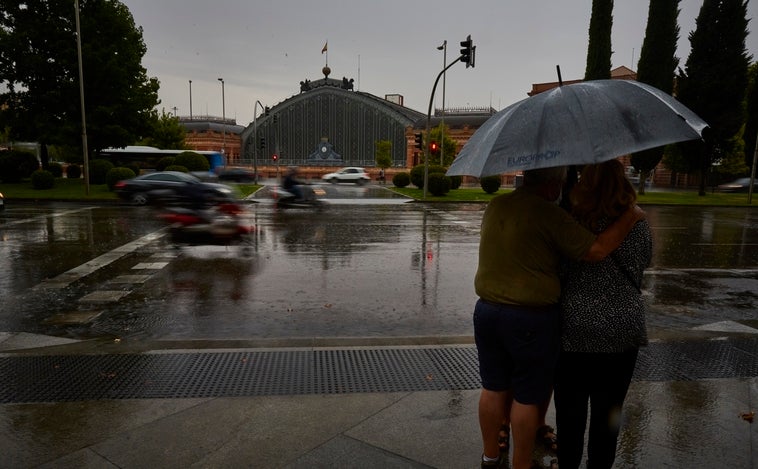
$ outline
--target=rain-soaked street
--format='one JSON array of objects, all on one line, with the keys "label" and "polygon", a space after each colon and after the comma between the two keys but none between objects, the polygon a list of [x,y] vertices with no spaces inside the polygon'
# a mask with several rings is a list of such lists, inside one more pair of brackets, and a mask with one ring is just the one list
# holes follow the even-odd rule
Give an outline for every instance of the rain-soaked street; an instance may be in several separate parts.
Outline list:
[{"label": "rain-soaked street", "polygon": [[[0,292],[0,331],[26,332],[78,339],[96,338],[138,340],[229,340],[331,338],[400,338],[447,337],[453,339],[470,336],[479,225],[484,204],[426,204],[406,201],[379,187],[329,186],[328,207],[321,211],[301,209],[276,210],[265,190],[246,207],[256,230],[250,251],[238,246],[172,246],[155,208],[118,205],[92,205],[59,203],[11,204],[0,215]],[[654,237],[654,258],[642,287],[649,307],[648,324],[653,338],[726,328],[738,332],[742,325],[756,326],[754,310],[758,288],[758,214],[749,208],[717,208],[646,206]]]}]

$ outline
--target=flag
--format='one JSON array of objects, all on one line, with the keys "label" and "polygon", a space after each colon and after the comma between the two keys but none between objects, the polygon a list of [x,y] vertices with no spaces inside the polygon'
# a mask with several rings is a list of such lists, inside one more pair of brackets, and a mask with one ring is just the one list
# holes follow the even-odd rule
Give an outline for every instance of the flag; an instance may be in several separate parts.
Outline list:
[{"label": "flag", "polygon": [[323,55],[323,53],[327,52],[327,50],[328,40],[324,45],[321,52]]}]

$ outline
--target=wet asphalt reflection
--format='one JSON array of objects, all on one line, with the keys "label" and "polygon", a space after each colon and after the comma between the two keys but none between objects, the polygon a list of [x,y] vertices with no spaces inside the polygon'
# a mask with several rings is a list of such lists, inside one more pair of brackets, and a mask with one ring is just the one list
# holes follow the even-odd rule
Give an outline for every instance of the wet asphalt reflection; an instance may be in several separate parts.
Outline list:
[{"label": "wet asphalt reflection", "polygon": [[[10,204],[0,216],[0,331],[29,332],[81,339],[114,337],[140,339],[227,339],[470,336],[479,227],[484,204],[427,204],[405,201],[380,187],[326,186],[329,205],[323,210],[277,210],[263,191],[255,203],[247,205],[249,218],[257,228],[249,251],[237,246],[174,246],[165,234],[155,208],[72,204]],[[648,325],[653,335],[692,333],[724,321],[756,326],[754,310],[758,288],[758,213],[748,208],[701,208],[650,206],[645,208],[654,233],[654,259],[642,286],[649,309]]]}]

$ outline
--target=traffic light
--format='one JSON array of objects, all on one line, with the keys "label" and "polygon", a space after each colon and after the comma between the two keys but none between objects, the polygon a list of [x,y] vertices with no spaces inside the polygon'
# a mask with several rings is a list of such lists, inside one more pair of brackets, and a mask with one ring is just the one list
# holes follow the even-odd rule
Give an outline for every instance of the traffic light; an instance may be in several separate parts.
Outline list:
[{"label": "traffic light", "polygon": [[260,147],[261,149],[265,149],[266,147],[265,137],[261,136],[263,137],[260,137]]},{"label": "traffic light", "polygon": [[419,150],[423,150],[423,134],[420,132],[416,133],[415,134],[415,148]]},{"label": "traffic light", "polygon": [[278,115],[273,115],[273,121],[274,125],[278,124]]},{"label": "traffic light", "polygon": [[272,157],[272,159],[275,163],[278,159],[278,155],[277,154],[273,154]]},{"label": "traffic light", "polygon": [[439,146],[437,142],[436,141],[432,141],[431,143],[430,141],[430,153],[435,154],[439,151]]},{"label": "traffic light", "polygon": [[268,116],[270,112],[270,108],[269,106],[265,106],[264,109],[264,116]]},{"label": "traffic light", "polygon": [[470,35],[468,35],[466,40],[460,42],[461,47],[460,52],[461,54],[460,61],[466,64],[466,68],[470,67],[468,66],[474,67],[475,55],[475,49]]}]

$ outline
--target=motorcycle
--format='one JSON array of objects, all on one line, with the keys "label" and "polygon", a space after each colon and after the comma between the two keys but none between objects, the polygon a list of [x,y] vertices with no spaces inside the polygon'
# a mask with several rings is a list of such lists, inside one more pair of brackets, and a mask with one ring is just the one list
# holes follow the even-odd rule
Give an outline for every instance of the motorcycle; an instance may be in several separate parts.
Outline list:
[{"label": "motorcycle", "polygon": [[325,195],[325,190],[318,186],[304,184],[299,186],[304,197],[298,199],[297,195],[279,186],[272,188],[272,195],[278,208],[313,208],[320,209],[326,206],[326,202],[318,198]]},{"label": "motorcycle", "polygon": [[160,214],[160,218],[169,224],[169,230],[172,242],[176,245],[222,245],[241,244],[246,245],[251,243],[254,228],[244,217],[245,211],[238,203],[226,202],[209,207],[200,209],[181,207],[171,207],[165,212]]}]

